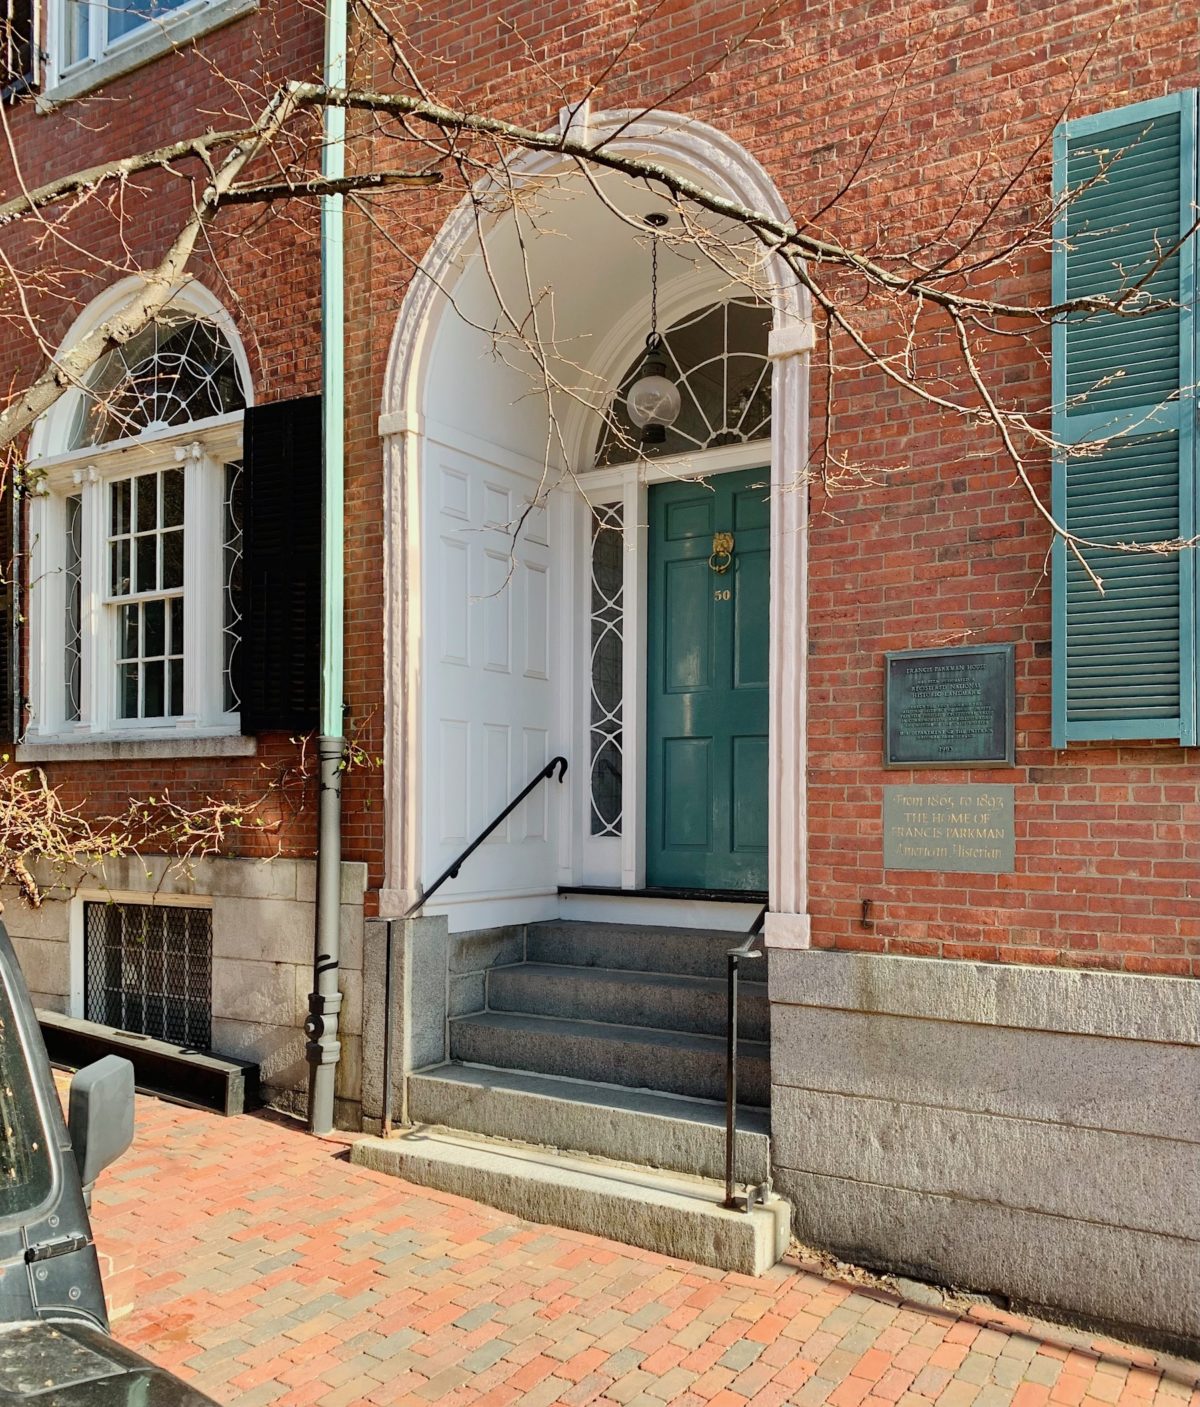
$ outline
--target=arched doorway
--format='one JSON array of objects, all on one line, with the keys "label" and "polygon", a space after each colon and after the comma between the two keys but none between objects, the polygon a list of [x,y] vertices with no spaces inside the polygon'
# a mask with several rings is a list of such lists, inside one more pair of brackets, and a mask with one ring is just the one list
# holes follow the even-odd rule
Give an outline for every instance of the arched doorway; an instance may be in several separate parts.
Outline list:
[{"label": "arched doorway", "polygon": [[[715,505],[739,474],[749,503],[758,495],[764,566],[760,605],[763,726],[742,756],[762,778],[745,813],[759,822],[756,865],[729,885],[702,868],[674,874],[677,889],[764,888],[769,880],[774,912],[803,916],[803,542],[807,380],[805,307],[800,288],[754,246],[726,240],[745,262],[735,277],[692,241],[666,241],[660,295],[662,326],[683,328],[731,309],[769,309],[769,344],[756,349],[761,375],[745,401],[775,407],[769,442],[747,434],[695,436],[662,458],[626,461],[601,434],[603,416],[646,335],[649,287],[644,214],[663,202],[622,178],[584,177],[539,154],[514,173],[525,197],[486,224],[475,207],[461,210],[445,225],[405,301],[393,343],[381,425],[387,459],[388,838],[385,904],[402,908],[551,756],[561,751],[571,763],[565,788],[543,788],[492,837],[435,905],[457,930],[555,916],[561,890],[590,885],[636,892],[658,878],[645,817],[666,776],[679,782],[681,749],[664,763],[666,732],[647,689],[646,651],[674,647],[647,636],[647,600],[657,588],[653,535],[671,494],[705,493]],[[717,132],[673,114],[593,117],[591,134],[614,131],[613,146],[661,161],[731,198],[780,216],[782,204],[757,162]],[[598,638],[620,640],[619,697],[598,702],[593,673]],[[619,597],[595,588],[596,545],[619,537]],[[619,798],[597,783],[597,765],[619,756]],[[722,764],[707,767],[711,791],[738,744],[727,727]]]}]

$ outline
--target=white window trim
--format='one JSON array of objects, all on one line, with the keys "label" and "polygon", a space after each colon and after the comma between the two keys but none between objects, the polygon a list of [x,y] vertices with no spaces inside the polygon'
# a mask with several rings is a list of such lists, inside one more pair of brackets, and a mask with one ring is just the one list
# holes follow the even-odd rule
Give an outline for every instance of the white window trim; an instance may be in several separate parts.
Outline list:
[{"label": "white window trim", "polygon": [[37,102],[39,111],[48,112],[65,102],[100,88],[117,78],[182,47],[200,37],[259,9],[259,0],[195,0],[157,19],[151,19],[109,44],[106,40],[107,8],[101,4],[91,7],[91,40],[93,47],[88,57],[67,68],[61,64],[66,34],[67,0],[48,0],[47,47],[48,57],[45,87]]},{"label": "white window trim", "polygon": [[[223,513],[224,465],[242,456],[242,416],[240,412],[190,424],[170,432],[160,430],[108,447],[90,447],[38,463],[43,488],[30,503],[30,720],[21,753],[48,746],[143,741],[165,742],[240,736],[238,714],[224,712],[222,628],[224,622]],[[184,715],[159,721],[120,719],[117,715],[116,671],[108,590],[107,485],[113,480],[154,468],[179,466],[185,467],[185,648]],[[63,663],[65,651],[65,500],[76,492],[83,497],[80,720],[67,720]]]}]

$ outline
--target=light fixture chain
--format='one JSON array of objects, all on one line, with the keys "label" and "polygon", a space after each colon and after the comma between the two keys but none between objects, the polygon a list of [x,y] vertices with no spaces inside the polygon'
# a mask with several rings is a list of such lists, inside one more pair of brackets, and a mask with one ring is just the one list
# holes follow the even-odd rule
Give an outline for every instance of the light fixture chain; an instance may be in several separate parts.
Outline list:
[{"label": "light fixture chain", "polygon": [[658,283],[658,236],[655,231],[651,236],[652,244],[651,313],[650,317],[651,327],[651,335],[657,338],[657,305]]}]

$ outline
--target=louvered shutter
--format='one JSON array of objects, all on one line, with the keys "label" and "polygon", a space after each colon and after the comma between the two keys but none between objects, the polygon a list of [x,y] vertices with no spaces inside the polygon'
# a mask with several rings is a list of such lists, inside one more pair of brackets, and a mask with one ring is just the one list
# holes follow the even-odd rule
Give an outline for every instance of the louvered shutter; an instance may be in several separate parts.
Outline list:
[{"label": "louvered shutter", "polygon": [[244,734],[276,730],[299,732],[314,728],[318,722],[321,553],[321,398],[313,396],[248,408],[245,414],[243,566],[244,611],[237,686],[242,703],[241,724]]},{"label": "louvered shutter", "polygon": [[[1054,438],[1075,451],[1058,454],[1054,465],[1053,508],[1058,521],[1083,538],[1114,545],[1187,540],[1196,532],[1194,321],[1196,238],[1165,260],[1196,220],[1196,93],[1186,92],[1062,125],[1055,134],[1055,197],[1060,209],[1055,229],[1054,300],[1117,294],[1142,280],[1150,299],[1173,305],[1134,317],[1107,314],[1068,317],[1053,328]],[[1186,744],[1196,743],[1195,550],[1142,554],[1084,547],[1083,556],[1104,585],[1101,595],[1074,553],[1061,540],[1054,547],[1054,747],[1073,740],[1174,738]]]}]

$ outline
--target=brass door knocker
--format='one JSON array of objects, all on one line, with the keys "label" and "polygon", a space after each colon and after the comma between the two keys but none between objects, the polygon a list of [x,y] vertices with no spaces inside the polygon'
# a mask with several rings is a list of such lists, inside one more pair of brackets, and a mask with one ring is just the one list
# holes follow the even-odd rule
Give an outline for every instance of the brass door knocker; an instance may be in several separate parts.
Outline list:
[{"label": "brass door knocker", "polygon": [[712,541],[712,552],[709,559],[710,569],[717,574],[725,574],[731,566],[734,543],[734,534],[726,532],[719,532],[714,534]]}]

